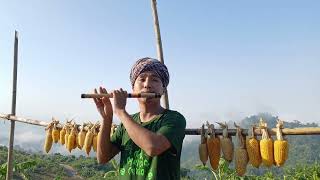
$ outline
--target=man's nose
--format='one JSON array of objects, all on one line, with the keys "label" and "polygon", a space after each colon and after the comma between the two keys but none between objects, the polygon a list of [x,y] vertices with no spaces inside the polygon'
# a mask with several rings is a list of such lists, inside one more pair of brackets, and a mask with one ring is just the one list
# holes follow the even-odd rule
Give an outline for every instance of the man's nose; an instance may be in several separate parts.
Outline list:
[{"label": "man's nose", "polygon": [[144,83],[144,88],[150,88],[151,86],[150,85],[151,81],[150,78],[146,78],[145,82]]}]

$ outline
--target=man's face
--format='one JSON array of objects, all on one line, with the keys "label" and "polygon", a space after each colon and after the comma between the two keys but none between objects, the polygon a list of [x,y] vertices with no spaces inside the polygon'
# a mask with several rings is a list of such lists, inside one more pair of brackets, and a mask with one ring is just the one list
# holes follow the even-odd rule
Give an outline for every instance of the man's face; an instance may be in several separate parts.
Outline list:
[{"label": "man's face", "polygon": [[[138,93],[146,92],[151,93],[156,93],[163,94],[165,89],[163,86],[161,79],[153,72],[149,71],[147,71],[145,72],[140,74],[135,81],[133,89],[133,92]],[[146,98],[142,98],[140,99],[144,99]]]}]

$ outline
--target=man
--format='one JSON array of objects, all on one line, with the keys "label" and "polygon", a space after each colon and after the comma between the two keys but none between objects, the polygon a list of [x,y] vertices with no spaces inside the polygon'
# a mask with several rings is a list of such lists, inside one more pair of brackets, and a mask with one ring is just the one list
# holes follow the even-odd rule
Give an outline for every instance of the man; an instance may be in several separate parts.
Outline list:
[{"label": "man", "polygon": [[[114,101],[113,108],[108,98],[95,98],[94,101],[103,119],[98,137],[97,152],[97,159],[99,163],[106,163],[121,151],[119,179],[149,179],[147,180],[156,179],[162,180],[180,179],[180,160],[182,145],[185,134],[186,120],[178,111],[167,110],[160,106],[160,98],[138,98],[140,112],[129,115],[125,108],[127,97],[127,92],[121,89],[112,91]],[[155,59],[146,57],[138,60],[131,69],[130,77],[133,93],[139,93],[146,92],[164,94],[169,82],[169,74],[166,66]],[[121,120],[121,124],[116,130],[114,134],[110,138],[110,132],[113,116],[113,112]],[[107,93],[105,88],[100,87],[100,93]],[[98,93],[96,89],[94,93]]]}]

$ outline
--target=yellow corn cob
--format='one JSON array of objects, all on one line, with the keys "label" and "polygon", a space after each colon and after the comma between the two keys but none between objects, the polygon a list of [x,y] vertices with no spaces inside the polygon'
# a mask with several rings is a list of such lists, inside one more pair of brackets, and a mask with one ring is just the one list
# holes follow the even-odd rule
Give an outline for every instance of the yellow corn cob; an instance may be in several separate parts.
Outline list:
[{"label": "yellow corn cob", "polygon": [[228,135],[228,127],[226,121],[223,125],[223,123],[218,123],[221,127],[223,130],[223,136],[220,140],[221,148],[223,153],[223,157],[226,161],[231,162],[233,158],[233,153],[234,149],[233,144],[231,139]]},{"label": "yellow corn cob", "polygon": [[93,135],[94,133],[93,138],[93,142],[92,143],[94,144],[92,144],[94,152],[98,151],[97,150],[98,135],[98,134],[100,130],[100,125],[98,124],[96,124],[96,127],[93,131]]},{"label": "yellow corn cob", "polygon": [[76,136],[74,128],[71,130],[71,132],[68,137],[67,148],[69,152],[73,151],[71,150],[74,149],[75,145]]},{"label": "yellow corn cob", "polygon": [[81,151],[82,147],[80,145],[79,137],[79,133],[77,133],[76,136],[76,144],[79,150],[80,149]]},{"label": "yellow corn cob", "polygon": [[64,127],[60,132],[60,142],[63,146],[65,143],[65,137],[66,131]]},{"label": "yellow corn cob", "polygon": [[78,142],[77,138],[78,140],[77,135],[78,137],[78,131],[76,126],[75,129],[75,133],[74,144],[73,149],[75,149],[79,146]]},{"label": "yellow corn cob", "polygon": [[57,143],[59,141],[60,135],[60,131],[56,126],[56,125],[55,123],[52,131],[52,137],[54,142]]},{"label": "yellow corn cob", "polygon": [[264,120],[260,119],[260,125],[262,132],[262,138],[260,142],[260,152],[262,160],[262,162],[266,167],[270,167],[272,166],[274,161],[273,152],[273,142],[271,138],[269,137],[267,129],[267,124],[262,121]]},{"label": "yellow corn cob", "polygon": [[89,154],[90,153],[93,139],[93,136],[92,129],[89,129],[87,133],[86,134],[86,135],[83,148],[87,154],[88,156]]},{"label": "yellow corn cob", "polygon": [[53,139],[52,138],[52,125],[49,125],[46,129],[46,136],[44,145],[44,149],[47,154],[50,150],[52,146]]},{"label": "yellow corn cob", "polygon": [[81,150],[83,148],[86,135],[86,131],[82,128],[78,135],[78,142]]},{"label": "yellow corn cob", "polygon": [[254,167],[258,168],[260,165],[262,161],[261,159],[259,143],[260,143],[256,138],[254,134],[254,127],[252,127],[252,136],[247,139],[246,140],[246,147],[248,154],[249,159],[249,163]]},{"label": "yellow corn cob", "polygon": [[201,143],[199,145],[199,155],[200,159],[204,166],[205,166],[206,163],[208,159],[208,153],[206,141],[206,136],[204,130],[204,124],[202,125],[201,134]]},{"label": "yellow corn cob", "polygon": [[245,148],[245,145],[244,138],[241,131],[242,131],[240,127],[235,124],[237,131],[236,135],[238,142],[238,146],[236,147],[235,154],[235,167],[236,171],[239,176],[243,176],[246,172],[246,169],[248,161],[248,156],[247,152]]},{"label": "yellow corn cob", "polygon": [[283,138],[281,129],[283,128],[283,121],[279,120],[276,126],[277,128],[277,139],[278,140],[274,141],[274,158],[276,166],[278,166],[278,167],[283,165],[287,159],[288,155],[288,144],[287,140],[284,140]]},{"label": "yellow corn cob", "polygon": [[97,150],[97,137],[98,137],[96,133],[93,137],[92,147],[93,147],[94,152],[98,151]]},{"label": "yellow corn cob", "polygon": [[210,161],[210,166],[211,164],[212,169],[216,170],[218,167],[219,166],[220,154],[221,149],[220,148],[220,140],[219,138],[215,136],[214,128],[213,124],[209,124],[207,121],[208,130],[210,134],[208,138],[207,139],[207,145],[208,153]]},{"label": "yellow corn cob", "polygon": [[68,138],[70,134],[70,132],[69,128],[66,129],[65,138],[65,146],[68,150]]}]

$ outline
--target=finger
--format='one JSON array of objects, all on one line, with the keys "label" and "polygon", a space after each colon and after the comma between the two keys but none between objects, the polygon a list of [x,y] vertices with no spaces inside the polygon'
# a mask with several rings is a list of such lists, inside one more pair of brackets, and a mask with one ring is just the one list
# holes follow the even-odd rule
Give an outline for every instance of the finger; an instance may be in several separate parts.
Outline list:
[{"label": "finger", "polygon": [[103,93],[103,88],[100,86],[99,90],[100,94]]},{"label": "finger", "polygon": [[104,88],[102,88],[104,94],[105,92],[107,94],[108,93],[106,89]]},{"label": "finger", "polygon": [[114,90],[113,92],[113,96],[114,98],[118,98],[119,96],[120,91],[118,90]]},{"label": "finger", "polygon": [[[95,103],[97,107],[101,107],[102,106],[102,102],[101,98],[93,98]],[[96,94],[98,94],[97,90],[95,87],[94,92]]]},{"label": "finger", "polygon": [[127,92],[125,91],[121,88],[120,89],[121,95],[124,95],[122,96],[127,97]]},{"label": "finger", "polygon": [[[102,100],[103,103],[106,104],[110,104],[110,99],[105,97],[103,97]],[[104,88],[102,88],[102,92],[106,94],[108,94],[107,90]]]},{"label": "finger", "polygon": [[[98,101],[97,98],[93,98],[94,101],[97,105]],[[97,93],[97,91],[95,87],[94,92],[96,95]]]}]

